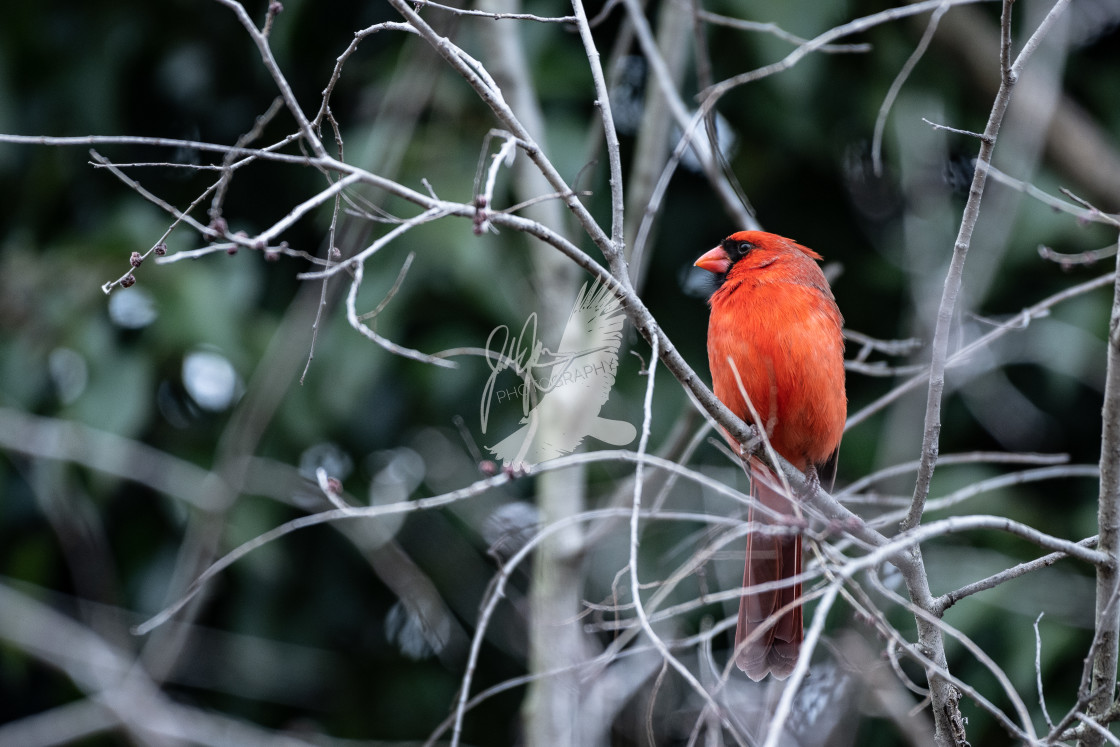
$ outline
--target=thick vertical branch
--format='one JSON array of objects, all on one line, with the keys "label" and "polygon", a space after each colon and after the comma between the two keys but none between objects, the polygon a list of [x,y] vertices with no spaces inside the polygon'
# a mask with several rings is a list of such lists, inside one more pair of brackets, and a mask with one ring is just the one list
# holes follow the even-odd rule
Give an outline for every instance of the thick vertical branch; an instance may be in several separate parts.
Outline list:
[{"label": "thick vertical branch", "polygon": [[[542,541],[534,556],[532,585],[529,592],[529,673],[558,672],[535,680],[528,690],[522,709],[527,745],[582,744],[581,730],[594,726],[583,722],[578,670],[571,666],[587,657],[587,647],[579,621],[583,574],[584,531],[576,521]],[[509,24],[494,23],[480,26],[487,53],[485,62],[513,114],[534,139],[544,142],[546,128],[520,35],[509,33]],[[582,272],[558,252],[535,251],[530,254],[541,328],[546,335],[560,335]],[[542,526],[562,525],[585,510],[586,469],[579,464],[563,470],[545,472],[535,480],[536,500]],[[551,191],[549,182],[533,162],[523,158],[514,162],[512,188],[518,201],[529,201]],[[561,203],[553,199],[527,206],[524,216],[559,231],[563,227],[564,212]],[[483,0],[478,8],[498,13],[519,13],[520,0]],[[568,424],[544,418],[538,426],[561,437]],[[561,387],[550,396],[582,397],[579,387]],[[586,403],[571,401],[571,411],[579,411]],[[552,439],[547,433],[540,434],[545,441]]]},{"label": "thick vertical branch", "polygon": [[[1099,532],[1098,549],[1114,560],[1120,552],[1120,274],[1114,284],[1114,296],[1109,327],[1106,378],[1104,397],[1098,516]],[[1095,622],[1096,626],[1096,645],[1092,670],[1088,716],[1100,719],[1113,704],[1116,686],[1118,653],[1118,636],[1120,632],[1120,576],[1114,563],[1097,565]],[[1087,729],[1080,743],[1090,747],[1103,744],[1104,738],[1098,731]]]},{"label": "thick vertical branch", "polygon": [[988,171],[985,167],[990,164],[998,132],[1010,101],[1011,90],[1015,82],[1009,60],[1012,0],[1004,0],[1001,24],[1001,66],[1003,73],[999,90],[983,134],[968,198],[961,221],[937,314],[932,344],[931,365],[919,469],[910,511],[902,524],[903,531],[919,525],[923,513],[939,449],[940,419],[950,332],[963,279],[963,270],[978,217]]},{"label": "thick vertical branch", "polygon": [[[920,524],[939,449],[940,418],[950,331],[962,282],[964,265],[979,212],[987,171],[980,167],[976,169],[945,282],[936,320],[920,464],[910,512],[901,524],[904,531]],[[929,679],[937,745],[960,745],[965,743],[963,723],[958,705],[959,695],[950,682],[932,673]],[[1004,0],[1002,23],[1001,65],[1004,75],[982,139],[978,160],[982,165],[990,163],[997,133],[1010,100],[1010,90],[1014,83],[1008,62],[1012,0]],[[910,599],[921,609],[930,609],[933,599],[920,547],[916,545],[909,550],[912,572],[905,575]],[[947,662],[941,630],[922,616],[915,616],[920,644],[938,668],[947,668]]]},{"label": "thick vertical branch", "polygon": [[1005,0],[1001,25],[1001,84],[983,134],[968,198],[964,211],[938,310],[933,341],[930,375],[920,467],[910,510],[902,525],[903,530],[912,528],[920,522],[937,458],[939,444],[940,416],[948,351],[948,341],[962,283],[964,265],[978,218],[988,170],[998,133],[1010,102],[1011,92],[1029,58],[1070,1],[1058,0],[1012,64],[1011,59],[1011,8],[1014,0]]}]

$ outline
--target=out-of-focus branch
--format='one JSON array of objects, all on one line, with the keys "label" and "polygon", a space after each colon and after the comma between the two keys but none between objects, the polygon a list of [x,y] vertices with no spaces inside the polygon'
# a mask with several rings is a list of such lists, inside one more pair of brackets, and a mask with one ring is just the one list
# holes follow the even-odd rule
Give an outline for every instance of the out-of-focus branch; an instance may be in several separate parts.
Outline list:
[{"label": "out-of-focus branch", "polygon": [[[281,734],[265,733],[244,723],[173,703],[159,689],[129,653],[112,645],[82,625],[5,584],[0,584],[0,637],[63,672],[97,704],[87,708],[69,712],[67,729],[74,738],[92,735],[110,728],[121,728],[137,743],[160,746],[188,743],[215,745],[232,741],[246,745],[278,744],[287,747],[307,747],[310,743]],[[32,745],[28,740],[49,731],[36,722],[24,723],[17,721],[0,728],[0,740],[7,744]]]},{"label": "out-of-focus branch", "polygon": [[[1071,96],[1063,93],[1051,110],[1042,114],[1025,116],[1027,120],[1050,120],[1050,125],[1045,144],[1048,157],[1072,184],[1081,185],[1092,198],[1108,211],[1120,211],[1120,153],[1114,135],[1108,132]],[[999,48],[999,32],[981,11],[961,6],[945,16],[933,41],[948,51],[947,57],[958,62],[966,71],[960,78],[978,87],[983,94],[994,95],[1000,86],[999,70],[990,63]],[[1017,97],[1022,105],[1029,105],[1040,98],[1030,89],[1029,81]]]},{"label": "out-of-focus branch", "polygon": [[[1111,272],[1065,289],[1025,308],[1003,324],[954,352],[948,359],[947,367],[951,367],[968,359],[973,354],[1013,331],[1023,330],[1033,321],[1047,315],[1054,306],[1081,295],[1105,286],[1114,281],[1116,273]],[[854,427],[902,396],[928,381],[929,374],[928,370],[894,387],[887,393],[850,415],[846,423],[846,430]]]},{"label": "out-of-focus branch", "polygon": [[888,114],[903,86],[913,70],[924,55],[937,29],[942,17],[952,7],[946,3],[935,9],[918,44],[892,83],[881,105],[876,121],[872,138],[871,155],[873,168],[876,175],[880,175],[882,171],[881,151],[883,134]]},{"label": "out-of-focus branch", "polygon": [[[754,220],[731,186],[721,173],[717,158],[719,143],[710,141],[707,131],[693,125],[672,70],[663,57],[647,20],[637,0],[624,0],[639,43],[652,73],[652,80],[657,86],[670,114],[683,134],[684,145],[691,148],[725,210],[744,228],[754,227]],[[671,15],[683,26],[691,20],[689,14],[674,11]],[[643,223],[650,219],[649,214],[643,214]]]},{"label": "out-of-focus branch", "polygon": [[941,404],[944,387],[944,375],[947,364],[949,335],[963,278],[964,266],[978,218],[987,176],[986,166],[990,164],[999,130],[1011,99],[1011,93],[1032,53],[1060,16],[1069,0],[1058,0],[1012,63],[1011,53],[1011,1],[1005,0],[1002,24],[1002,37],[1000,58],[1003,71],[1002,81],[981,140],[977,161],[980,165],[975,171],[956,240],[939,307],[932,346],[932,355],[921,460],[911,511],[902,524],[903,530],[916,526],[920,521],[938,451]]},{"label": "out-of-focus branch", "polygon": [[909,6],[889,9],[857,19],[831,28],[814,38],[800,45],[779,61],[754,70],[731,77],[712,86],[701,94],[703,104],[701,108],[703,113],[712,108],[721,97],[737,87],[769,76],[791,68],[808,55],[827,47],[832,41],[869,30],[875,26],[933,10],[948,2],[954,5],[990,0],[924,0]]},{"label": "out-of-focus branch", "polygon": [[[529,593],[529,669],[532,673],[554,671],[588,658],[592,644],[578,623],[583,588],[584,528],[575,521],[542,542],[535,556]],[[526,738],[529,744],[571,744],[587,742],[587,733],[603,727],[586,719],[586,703],[575,671],[568,670],[532,681],[522,707]],[[521,35],[508,33],[508,25],[493,23],[482,26],[486,65],[502,91],[511,114],[536,141],[546,142],[548,133]],[[565,316],[580,283],[580,270],[559,252],[531,252],[532,285],[537,291],[537,308],[542,330],[568,333]],[[565,471],[541,474],[535,482],[536,503],[541,523],[553,524],[581,514],[585,508],[586,473],[581,465],[574,465]],[[622,210],[622,183],[612,177],[619,166],[618,144],[599,64],[581,4],[574,2],[573,10],[597,88],[599,118],[606,136],[611,174],[612,215],[620,218]],[[513,163],[511,189],[514,200],[525,204],[556,189],[536,161],[521,157]],[[564,212],[560,200],[535,201],[523,209],[525,217],[559,232],[564,225]],[[501,14],[519,14],[523,9],[519,0],[483,0],[478,9]],[[569,413],[586,408],[587,391],[568,387],[549,396],[566,398]],[[568,424],[554,418],[540,421],[539,437],[545,441],[561,439]],[[621,249],[621,225],[612,230],[611,247]],[[578,349],[585,340],[570,340]]]},{"label": "out-of-focus branch", "polygon": [[[642,288],[650,254],[641,248],[653,239],[653,222],[644,220],[647,210],[651,209],[651,199],[658,177],[668,158],[670,150],[669,140],[672,120],[669,98],[662,91],[663,79],[650,76],[646,84],[641,123],[638,132],[627,186],[626,223],[625,233],[628,238],[626,250],[632,284],[638,289]],[[660,13],[656,44],[674,88],[679,88],[684,76],[684,67],[687,60],[688,15],[683,12]],[[639,230],[646,225],[644,233]]]},{"label": "out-of-focus branch", "polygon": [[71,462],[118,478],[131,480],[164,494],[177,498],[194,507],[207,511],[220,508],[214,497],[213,473],[146,444],[108,432],[70,421],[33,415],[6,408],[0,408],[0,446],[3,450],[43,459]]}]

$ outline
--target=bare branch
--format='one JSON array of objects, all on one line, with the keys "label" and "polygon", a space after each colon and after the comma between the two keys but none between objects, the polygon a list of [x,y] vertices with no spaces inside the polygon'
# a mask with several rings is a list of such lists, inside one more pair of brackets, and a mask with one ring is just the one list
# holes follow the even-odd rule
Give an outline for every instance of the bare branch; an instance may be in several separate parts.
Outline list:
[{"label": "bare branch", "polygon": [[[1112,283],[1116,275],[1114,271],[1061,291],[1029,307],[1025,308],[1008,321],[959,349],[948,358],[947,367],[951,367],[968,359],[970,355],[983,348],[1012,331],[1024,330],[1033,320],[1047,316],[1051,308],[1063,302]],[[928,381],[929,373],[925,372],[895,387],[889,392],[848,417],[846,430],[858,424],[910,391]]]},{"label": "bare branch", "polygon": [[413,0],[417,6],[436,8],[456,15],[480,17],[496,20],[525,20],[543,23],[578,23],[578,16],[560,16],[550,17],[524,13],[494,12],[461,8],[451,6],[427,0]]},{"label": "bare branch", "polygon": [[[1114,289],[1108,336],[1108,348],[1104,397],[1098,508],[1099,551],[1114,559],[1120,556],[1120,271]],[[1091,699],[1087,705],[1087,715],[1094,719],[1103,718],[1115,701],[1117,670],[1120,648],[1120,571],[1114,562],[1097,567],[1095,616],[1098,645],[1092,657]],[[1081,739],[1084,745],[1097,745],[1101,743],[1101,730],[1095,730]],[[1120,253],[1118,253],[1118,269],[1120,269]]]},{"label": "bare branch", "polygon": [[1095,222],[1120,227],[1120,221],[1117,217],[1100,211],[1063,189],[1063,193],[1082,204],[1081,208],[1054,197],[1033,185],[1014,178],[1002,172],[990,164],[977,162],[977,167],[985,169],[992,178],[1004,185],[1028,195],[1040,202],[1057,210],[1070,214],[1082,223]]},{"label": "bare branch", "polygon": [[888,114],[903,86],[913,70],[924,55],[939,25],[941,18],[951,7],[950,3],[946,2],[935,9],[917,46],[892,83],[885,96],[876,119],[872,137],[871,156],[875,175],[882,175],[882,162],[881,157],[882,139]]},{"label": "bare branch", "polygon": [[236,0],[214,0],[232,10],[243,27],[255,44],[266,68],[280,92],[290,114],[295,118],[303,139],[312,150],[316,156],[326,157],[326,150],[314,132],[311,124],[296,100],[294,93],[274,57],[265,32],[257,29],[243,6]]},{"label": "bare branch", "polygon": [[934,130],[951,132],[955,134],[961,135],[977,139],[983,142],[993,142],[991,137],[985,134],[957,128],[933,122],[923,117],[922,121],[930,125]]},{"label": "bare branch", "polygon": [[[928,0],[906,6],[885,10],[832,28],[796,48],[780,61],[749,72],[734,76],[707,89],[700,95],[703,102],[702,109],[712,108],[717,100],[734,88],[789,69],[810,53],[817,51],[835,40],[866,31],[876,26],[939,8],[949,0]],[[956,0],[953,5],[989,1],[991,0]]]},{"label": "bare branch", "polygon": [[455,368],[459,364],[441,357],[422,353],[418,351],[398,345],[380,335],[362,321],[362,317],[367,315],[360,316],[356,309],[356,298],[364,276],[365,263],[359,263],[354,266],[354,274],[346,301],[347,318],[353,328],[369,339],[393,354],[421,362],[447,368]]},{"label": "bare branch", "polygon": [[[937,599],[933,611],[941,614],[959,600],[976,593],[994,588],[1005,582],[1022,576],[1052,565],[1058,561],[1070,557],[1067,553],[1060,551],[1012,567],[986,578],[945,594]],[[1080,541],[1078,545],[1086,547],[1096,547],[1098,536],[1093,536]]]},{"label": "bare branch", "polygon": [[623,218],[624,200],[620,148],[611,108],[609,92],[600,61],[600,56],[592,35],[582,0],[571,0],[577,21],[577,26],[587,57],[596,95],[595,104],[602,122],[607,151],[610,177],[611,201],[611,230],[609,246],[600,245],[612,266],[615,275],[619,276],[623,261],[625,238],[623,234]]},{"label": "bare branch", "polygon": [[[769,34],[777,38],[795,45],[803,45],[810,41],[786,31],[776,24],[767,22],[756,22],[718,14],[700,8],[696,14],[698,19],[706,23],[741,30]],[[823,45],[817,50],[826,53],[868,53],[872,48],[870,44],[845,44],[843,45]],[[688,7],[682,2],[678,1],[679,6]]]}]

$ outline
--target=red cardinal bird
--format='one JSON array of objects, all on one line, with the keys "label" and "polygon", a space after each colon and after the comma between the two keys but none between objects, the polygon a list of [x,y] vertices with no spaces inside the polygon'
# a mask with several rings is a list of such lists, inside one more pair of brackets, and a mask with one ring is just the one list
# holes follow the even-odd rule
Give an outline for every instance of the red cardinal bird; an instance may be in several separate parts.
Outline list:
[{"label": "red cardinal bird", "polygon": [[[774,450],[804,473],[815,471],[821,485],[831,491],[846,414],[842,319],[829,285],[817,263],[821,255],[788,239],[766,232],[744,231],[733,234],[698,259],[695,265],[716,274],[720,283],[710,299],[711,311],[707,344],[714,393],[734,414],[763,430]],[[774,590],[745,593],[741,599],[736,636],[736,664],[756,682],[771,673],[780,680],[788,676],[795,666],[803,634],[800,581]],[[750,587],[799,575],[802,567],[802,536],[761,531],[748,533],[744,587]],[[762,524],[782,524],[772,514],[793,515],[796,508],[772,473],[755,457],[748,462],[753,498],[770,512],[750,509],[748,520]],[[753,417],[742,394],[744,389],[759,417]],[[760,628],[766,628],[746,644],[742,643]],[[740,390],[735,370],[743,382]]]}]

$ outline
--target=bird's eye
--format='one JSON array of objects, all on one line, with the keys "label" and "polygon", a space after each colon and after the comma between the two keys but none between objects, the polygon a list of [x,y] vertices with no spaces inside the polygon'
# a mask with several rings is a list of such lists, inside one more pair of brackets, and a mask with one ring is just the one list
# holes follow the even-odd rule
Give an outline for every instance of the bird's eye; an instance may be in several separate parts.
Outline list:
[{"label": "bird's eye", "polygon": [[724,251],[733,263],[743,258],[756,248],[756,245],[746,240],[737,240],[732,237],[727,237],[721,244]]}]

